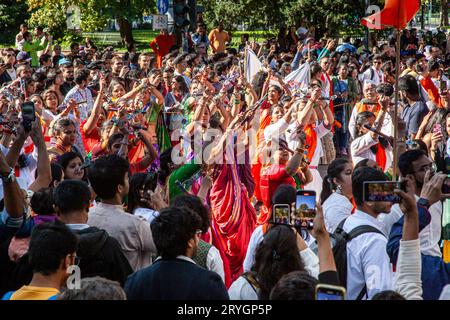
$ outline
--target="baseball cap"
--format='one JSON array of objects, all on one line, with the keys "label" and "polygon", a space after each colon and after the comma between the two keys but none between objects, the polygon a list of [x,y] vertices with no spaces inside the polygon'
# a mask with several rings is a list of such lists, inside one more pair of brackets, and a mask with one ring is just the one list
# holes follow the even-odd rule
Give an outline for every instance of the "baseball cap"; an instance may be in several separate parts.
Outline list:
[{"label": "baseball cap", "polygon": [[71,61],[65,58],[63,58],[59,60],[58,63],[59,66],[67,64],[71,64]]},{"label": "baseball cap", "polygon": [[18,53],[16,57],[16,61],[20,64],[21,63],[25,63],[31,61],[32,59],[28,54],[27,52],[22,51]]}]

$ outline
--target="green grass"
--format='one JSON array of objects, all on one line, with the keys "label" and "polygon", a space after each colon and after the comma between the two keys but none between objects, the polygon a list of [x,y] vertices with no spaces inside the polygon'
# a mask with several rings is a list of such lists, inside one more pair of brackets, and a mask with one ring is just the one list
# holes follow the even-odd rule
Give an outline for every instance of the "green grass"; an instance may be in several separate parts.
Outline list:
[{"label": "green grass", "polygon": [[[125,50],[125,48],[119,46],[120,38],[119,32],[112,32],[103,32],[83,33],[83,37],[90,37],[97,45],[104,46],[109,46],[111,45],[116,47],[120,50]],[[133,35],[136,42],[136,46],[139,51],[150,51],[149,44],[159,33],[159,31],[149,30],[133,30]],[[263,40],[276,35],[263,31],[233,31],[232,36],[231,47],[238,47],[241,42],[241,34],[249,34],[251,42],[254,39],[259,42]]]}]

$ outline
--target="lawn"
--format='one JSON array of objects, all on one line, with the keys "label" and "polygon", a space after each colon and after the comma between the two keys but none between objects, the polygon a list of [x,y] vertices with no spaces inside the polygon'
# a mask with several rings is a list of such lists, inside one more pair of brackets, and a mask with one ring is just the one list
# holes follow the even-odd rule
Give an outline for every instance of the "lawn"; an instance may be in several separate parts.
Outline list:
[{"label": "lawn", "polygon": [[[104,46],[112,45],[117,47],[120,41],[120,36],[119,32],[95,32],[93,33],[83,33],[83,37],[90,37],[97,45]],[[150,50],[149,44],[159,33],[159,31],[149,30],[133,30],[133,35],[136,42],[137,48],[140,51],[146,51]],[[260,42],[266,39],[274,36],[274,34],[267,33],[266,31],[252,31],[244,32],[240,31],[232,32],[232,38],[231,47],[238,47],[241,42],[241,35],[247,33],[250,35],[250,40],[256,39],[256,41]],[[118,48],[124,50],[126,48]]]}]

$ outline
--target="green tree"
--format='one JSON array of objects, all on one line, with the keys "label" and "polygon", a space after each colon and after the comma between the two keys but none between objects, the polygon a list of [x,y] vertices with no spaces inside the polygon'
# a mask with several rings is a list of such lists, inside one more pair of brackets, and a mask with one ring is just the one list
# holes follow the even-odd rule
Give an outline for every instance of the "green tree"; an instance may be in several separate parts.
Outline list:
[{"label": "green tree", "polygon": [[447,0],[440,0],[441,10],[441,17],[440,26],[449,26],[449,11],[448,13],[449,5],[449,1]]},{"label": "green tree", "polygon": [[0,30],[2,30],[0,37],[1,42],[14,43],[15,34],[19,31],[19,27],[21,23],[25,22],[29,17],[28,9],[26,2],[22,1],[10,0],[4,0],[0,5]]},{"label": "green tree", "polygon": [[105,27],[107,23],[107,18],[117,19],[123,44],[132,46],[134,42],[132,31],[132,20],[141,18],[144,12],[155,12],[156,4],[156,0],[26,0],[31,12],[30,25],[40,25],[48,28],[53,35],[57,38],[61,37],[65,34],[67,29],[66,20],[66,9],[73,4],[79,6],[81,11],[81,30],[89,32],[96,31]]}]

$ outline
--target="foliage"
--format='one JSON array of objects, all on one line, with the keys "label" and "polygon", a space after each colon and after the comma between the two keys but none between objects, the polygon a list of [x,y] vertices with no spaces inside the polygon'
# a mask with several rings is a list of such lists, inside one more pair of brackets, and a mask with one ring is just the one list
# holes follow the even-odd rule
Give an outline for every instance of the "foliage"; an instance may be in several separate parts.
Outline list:
[{"label": "foliage", "polygon": [[81,30],[88,32],[97,31],[102,29],[106,26],[108,18],[114,19],[119,18],[123,18],[129,20],[140,18],[144,12],[154,12],[156,9],[156,0],[76,0],[26,0],[31,14],[29,22],[31,26],[40,25],[47,28],[56,39],[61,39],[66,33],[67,26],[66,23],[66,8],[72,4],[80,6],[81,15]]},{"label": "foliage", "polygon": [[10,0],[3,0],[0,4],[0,30],[2,30],[0,37],[1,42],[7,42],[14,43],[14,38],[19,29],[20,24],[30,17],[27,11],[27,5],[24,1]]},{"label": "foliage", "polygon": [[[332,35],[336,35],[341,32],[354,33],[362,33],[363,29],[360,23],[360,19],[365,16],[365,0],[356,1],[340,0],[324,0],[319,2],[316,0],[218,0],[214,1],[204,0],[199,0],[199,4],[203,5],[206,11],[204,17],[209,28],[216,26],[218,22],[222,20],[228,29],[235,29],[237,25],[244,24],[250,29],[277,30],[282,26],[287,26],[292,25],[299,26],[302,19],[305,19],[308,23],[316,28],[316,33],[319,37],[325,33]],[[383,7],[384,1],[378,0],[371,0],[371,3]]]}]

